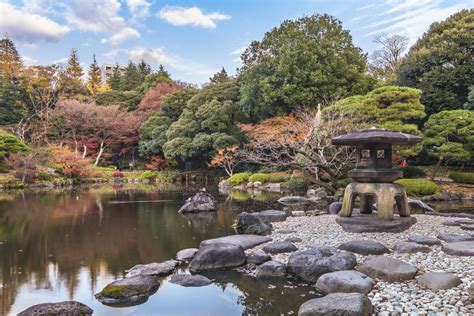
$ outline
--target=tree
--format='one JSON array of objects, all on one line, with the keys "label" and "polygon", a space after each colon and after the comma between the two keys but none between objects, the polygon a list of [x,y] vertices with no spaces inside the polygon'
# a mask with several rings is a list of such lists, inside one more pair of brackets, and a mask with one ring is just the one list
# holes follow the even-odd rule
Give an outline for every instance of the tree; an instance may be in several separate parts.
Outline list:
[{"label": "tree", "polygon": [[465,162],[471,162],[474,157],[474,112],[467,110],[453,110],[451,111],[444,111],[432,115],[425,124],[424,131],[424,144],[430,154],[438,159],[437,164],[433,171],[431,177],[432,181],[435,177],[439,168],[443,162],[451,163],[454,162],[460,163]]},{"label": "tree", "polygon": [[0,76],[0,125],[6,125],[15,124],[19,122],[24,116],[26,112],[26,107],[27,95],[24,90],[20,86],[19,84],[14,84],[11,80],[4,76]]},{"label": "tree", "polygon": [[231,147],[220,148],[212,159],[210,163],[211,166],[219,167],[223,168],[228,176],[232,176],[236,167],[240,162],[239,157],[238,146],[229,146]]},{"label": "tree", "polygon": [[84,87],[82,79],[84,73],[82,68],[80,64],[76,49],[72,49],[65,70],[60,74],[60,78],[59,82],[60,88],[64,94],[68,97],[72,97],[76,95],[84,93]]},{"label": "tree", "polygon": [[172,94],[182,89],[176,84],[172,82],[170,83],[159,83],[149,90],[148,90],[143,98],[140,102],[138,109],[140,111],[144,111],[148,112],[153,111],[157,111],[160,109],[161,105],[168,95]]},{"label": "tree", "polygon": [[224,67],[220,71],[215,74],[210,78],[209,79],[211,84],[225,83],[226,82],[230,80],[230,78],[227,73]]},{"label": "tree", "polygon": [[142,82],[140,72],[135,64],[131,61],[129,61],[127,66],[122,75],[121,81],[121,85],[120,87],[122,91],[128,91],[136,89]]},{"label": "tree", "polygon": [[122,73],[119,65],[117,64],[114,68],[111,76],[107,81],[107,82],[112,90],[118,91],[120,90],[121,80],[121,75]]},{"label": "tree", "polygon": [[469,92],[468,96],[467,101],[464,105],[464,109],[474,111],[474,85],[473,85],[469,87]]},{"label": "tree", "polygon": [[[363,96],[352,96],[339,101],[334,105],[326,108],[325,111],[330,111],[334,110],[346,113],[353,113],[354,116],[368,125],[365,127],[375,126],[381,128],[385,128],[392,131],[396,131],[418,135],[422,135],[414,121],[425,118],[424,106],[420,101],[421,91],[413,88],[393,86],[385,86],[376,89]],[[421,144],[408,147],[396,147],[397,153],[402,156],[415,156],[421,149]]]},{"label": "tree", "polygon": [[100,90],[102,86],[102,81],[100,68],[97,63],[96,58],[94,53],[93,57],[93,61],[89,67],[88,76],[88,89],[92,96],[96,97]]},{"label": "tree", "polygon": [[144,78],[151,73],[151,68],[149,64],[147,63],[142,59],[140,62],[139,64],[138,62],[137,68],[140,75],[141,82],[142,82],[146,79]]},{"label": "tree", "polygon": [[410,49],[407,56],[401,65],[397,77],[397,84],[405,86],[414,87],[423,91],[421,98],[422,103],[426,105],[426,112],[428,116],[446,110],[462,109],[467,100],[469,87],[474,85],[474,62],[472,48],[474,37],[472,30],[474,15],[474,9],[460,11],[442,22],[432,24],[429,29]]},{"label": "tree", "polygon": [[382,47],[379,49],[374,51],[371,56],[372,64],[368,67],[377,79],[390,83],[396,79],[395,75],[401,63],[404,54],[408,46],[408,39],[406,36],[396,35],[389,36],[386,34],[381,34],[375,37],[374,42]]},{"label": "tree", "polygon": [[0,163],[3,163],[5,159],[9,157],[10,154],[21,152],[26,152],[28,149],[28,147],[25,142],[24,142],[18,138],[14,135],[8,134],[0,134]]},{"label": "tree", "polygon": [[83,158],[78,154],[74,152],[63,146],[63,147],[55,145],[50,145],[49,148],[53,158],[53,162],[55,167],[59,173],[71,178],[85,177],[90,175],[90,170],[85,167],[90,163],[90,159]]},{"label": "tree", "polygon": [[346,96],[368,92],[371,85],[365,73],[367,68],[366,57],[360,49],[354,45],[349,31],[343,29],[340,21],[330,15],[314,15],[303,17],[297,20],[286,20],[279,26],[266,33],[261,41],[253,41],[242,55],[243,66],[240,70],[240,81],[241,102],[245,111],[254,122],[270,116],[288,114],[299,106],[312,107],[320,103],[324,105]]},{"label": "tree", "polygon": [[22,59],[17,50],[12,40],[7,36],[3,37],[5,38],[0,39],[0,76],[5,77],[10,80],[14,79],[18,79],[20,77],[20,73],[23,67]]}]

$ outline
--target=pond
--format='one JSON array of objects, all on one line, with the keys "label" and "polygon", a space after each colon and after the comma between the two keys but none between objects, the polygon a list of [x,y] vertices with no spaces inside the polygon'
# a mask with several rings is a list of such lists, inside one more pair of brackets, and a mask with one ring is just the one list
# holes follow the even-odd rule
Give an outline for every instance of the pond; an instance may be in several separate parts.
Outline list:
[{"label": "pond", "polygon": [[209,287],[187,288],[172,284],[163,278],[161,288],[144,304],[132,307],[115,308],[102,305],[94,297],[105,285],[124,276],[125,270],[137,264],[164,261],[175,257],[176,252],[184,248],[197,247],[202,240],[236,233],[231,226],[238,212],[268,209],[277,197],[271,196],[254,200],[247,200],[241,196],[230,198],[221,197],[217,212],[183,216],[177,213],[184,200],[196,190],[181,192],[162,191],[155,189],[141,190],[103,186],[71,191],[47,192],[2,193],[0,197],[0,315],[13,315],[34,304],[70,300],[77,300],[91,307],[96,315],[194,315],[288,314],[296,313],[300,304],[317,295],[311,288],[293,279],[287,279],[280,282],[262,281],[236,271],[222,272],[210,276],[215,280]]}]

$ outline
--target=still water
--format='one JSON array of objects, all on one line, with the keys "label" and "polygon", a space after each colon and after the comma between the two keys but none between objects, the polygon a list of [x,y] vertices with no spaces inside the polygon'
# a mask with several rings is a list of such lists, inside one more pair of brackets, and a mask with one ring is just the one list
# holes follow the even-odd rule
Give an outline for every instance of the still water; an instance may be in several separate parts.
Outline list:
[{"label": "still water", "polygon": [[300,304],[316,295],[313,290],[291,279],[278,282],[257,280],[250,276],[233,271],[207,276],[216,280],[209,287],[187,288],[172,284],[163,279],[161,288],[142,305],[123,308],[113,308],[102,305],[94,297],[105,285],[124,276],[124,271],[136,264],[167,260],[175,257],[176,252],[184,248],[197,247],[202,240],[235,233],[231,226],[238,212],[267,209],[277,197],[267,197],[248,201],[242,195],[231,198],[220,197],[218,212],[182,216],[176,212],[192,191],[185,193],[164,192],[156,189],[146,191],[129,188],[116,188],[103,186],[84,190],[55,192],[0,193],[0,315],[14,315],[32,305],[40,303],[76,300],[86,304],[94,310],[94,315],[234,315],[251,314],[268,315],[296,313]]}]

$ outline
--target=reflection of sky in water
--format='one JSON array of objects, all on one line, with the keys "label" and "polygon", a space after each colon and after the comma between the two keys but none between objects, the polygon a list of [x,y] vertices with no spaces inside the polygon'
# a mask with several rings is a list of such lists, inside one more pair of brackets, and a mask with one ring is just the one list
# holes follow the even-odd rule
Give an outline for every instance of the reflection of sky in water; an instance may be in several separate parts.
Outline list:
[{"label": "reflection of sky in water", "polygon": [[189,288],[170,283],[165,280],[157,293],[150,297],[146,303],[137,306],[120,308],[113,308],[103,305],[94,298],[94,293],[98,292],[107,284],[115,280],[103,269],[97,276],[97,284],[91,285],[91,276],[88,269],[82,268],[78,275],[78,282],[72,297],[68,296],[69,290],[65,282],[60,280],[56,272],[57,266],[51,263],[48,268],[49,274],[47,280],[43,280],[41,284],[49,284],[48,288],[37,287],[35,275],[32,275],[28,283],[21,286],[18,293],[16,301],[9,312],[14,315],[31,306],[43,302],[56,302],[70,300],[76,300],[90,306],[94,311],[94,315],[155,315],[159,312],[159,315],[241,315],[243,307],[236,303],[241,292],[233,286],[228,285],[225,290],[215,285],[203,287]]}]

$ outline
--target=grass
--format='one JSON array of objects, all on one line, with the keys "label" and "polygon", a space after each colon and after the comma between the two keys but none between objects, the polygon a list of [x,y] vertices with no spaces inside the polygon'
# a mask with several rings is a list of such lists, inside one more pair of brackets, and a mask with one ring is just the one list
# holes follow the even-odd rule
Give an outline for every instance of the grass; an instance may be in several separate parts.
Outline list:
[{"label": "grass", "polygon": [[394,182],[404,186],[408,196],[418,196],[435,195],[441,193],[441,191],[437,185],[433,182],[428,180],[420,179],[401,179]]}]

